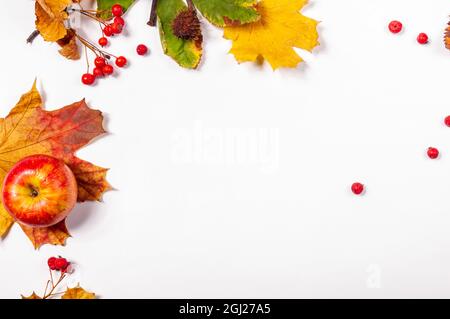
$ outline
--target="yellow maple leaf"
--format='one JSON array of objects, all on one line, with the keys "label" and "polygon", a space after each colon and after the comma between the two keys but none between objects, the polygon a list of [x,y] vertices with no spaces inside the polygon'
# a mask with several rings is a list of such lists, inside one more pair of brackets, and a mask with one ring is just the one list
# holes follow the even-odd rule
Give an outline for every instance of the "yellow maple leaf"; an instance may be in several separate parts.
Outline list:
[{"label": "yellow maple leaf", "polygon": [[71,288],[67,288],[66,292],[62,295],[61,299],[94,299],[96,298],[94,293],[87,292],[87,291],[82,288],[78,285],[77,287]]},{"label": "yellow maple leaf", "polygon": [[[77,157],[75,152],[96,137],[105,133],[103,126],[103,116],[100,111],[89,108],[84,100],[53,111],[45,111],[42,107],[42,99],[35,82],[32,89],[21,97],[18,103],[5,118],[0,118],[0,186],[8,172],[17,162],[26,157],[37,154],[49,155],[64,160],[76,177],[78,186],[78,202],[100,200],[103,193],[111,188],[106,179],[107,169],[92,164]],[[70,236],[64,220],[52,226],[36,228],[24,225],[20,225],[24,232],[29,238],[36,249],[45,244],[64,245],[65,240]],[[13,218],[9,215],[2,203],[0,203],[0,238],[5,236],[14,222]]]},{"label": "yellow maple leaf", "polygon": [[33,291],[33,292],[30,296],[26,297],[27,296],[21,295],[22,300],[23,299],[31,299],[29,300],[43,299],[40,297]]},{"label": "yellow maple leaf", "polygon": [[224,37],[234,42],[230,51],[235,57],[238,62],[246,62],[263,60],[267,60],[271,65],[274,70],[280,67],[295,67],[304,60],[294,51],[293,47],[304,49],[310,51],[319,44],[318,37],[317,26],[318,22],[301,14],[299,11],[305,6],[308,0],[263,0],[257,4],[257,9],[261,16],[259,21],[239,26],[229,26],[224,28]]},{"label": "yellow maple leaf", "polygon": [[65,37],[67,33],[66,27],[64,23],[68,18],[68,14],[65,10],[72,2],[72,0],[36,0],[35,6],[36,22],[36,28],[40,33],[43,38],[47,41],[54,42],[59,40]]}]

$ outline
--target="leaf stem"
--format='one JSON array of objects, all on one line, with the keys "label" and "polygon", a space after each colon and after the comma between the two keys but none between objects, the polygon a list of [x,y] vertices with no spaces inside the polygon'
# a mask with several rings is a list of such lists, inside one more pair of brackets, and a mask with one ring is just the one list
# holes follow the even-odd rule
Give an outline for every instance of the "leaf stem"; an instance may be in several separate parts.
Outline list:
[{"label": "leaf stem", "polygon": [[27,43],[31,44],[34,40],[40,33],[38,30],[34,30],[28,37],[26,41]]},{"label": "leaf stem", "polygon": [[148,20],[147,25],[152,26],[150,27],[154,27],[156,26],[157,16],[157,8],[158,0],[153,0],[152,3],[150,15],[149,22]]}]

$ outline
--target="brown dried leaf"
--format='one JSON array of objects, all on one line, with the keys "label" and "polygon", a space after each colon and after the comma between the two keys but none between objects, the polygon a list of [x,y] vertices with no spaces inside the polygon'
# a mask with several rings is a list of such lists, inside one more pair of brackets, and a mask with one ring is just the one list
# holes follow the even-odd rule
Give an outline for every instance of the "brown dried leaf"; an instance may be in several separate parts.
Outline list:
[{"label": "brown dried leaf", "polygon": [[59,51],[60,54],[65,57],[72,60],[76,60],[80,59],[80,54],[77,42],[76,32],[72,29],[69,29],[65,37],[57,41],[58,45],[62,46],[61,47]]}]

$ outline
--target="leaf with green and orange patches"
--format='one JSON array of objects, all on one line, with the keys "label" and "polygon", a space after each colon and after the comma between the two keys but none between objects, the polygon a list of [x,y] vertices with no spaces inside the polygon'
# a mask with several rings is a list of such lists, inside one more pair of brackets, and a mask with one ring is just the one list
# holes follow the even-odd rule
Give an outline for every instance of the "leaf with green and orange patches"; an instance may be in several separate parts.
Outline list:
[{"label": "leaf with green and orange patches", "polygon": [[294,51],[294,47],[310,51],[314,48],[319,45],[317,28],[318,22],[301,14],[299,11],[305,6],[308,0],[263,0],[257,4],[257,9],[261,16],[259,21],[239,26],[228,26],[224,28],[224,37],[232,41],[232,47],[230,51],[239,63],[244,62],[267,60],[271,65],[273,69],[284,67],[294,68],[304,60]]},{"label": "leaf with green and orange patches", "polygon": [[69,16],[67,12],[65,11],[68,6],[72,4],[72,0],[36,0],[35,7],[36,23],[36,28],[44,39],[45,41],[55,42],[65,37],[67,33],[67,29],[65,23]]},{"label": "leaf with green and orange patches", "polygon": [[88,292],[78,285],[77,287],[71,288],[67,288],[66,292],[62,295],[61,299],[95,299],[96,297],[94,293],[92,293]]},{"label": "leaf with green and orange patches", "polygon": [[185,68],[194,69],[199,65],[202,55],[202,38],[200,28],[196,32],[200,34],[194,39],[184,39],[175,35],[173,27],[174,21],[179,15],[187,12],[188,8],[182,0],[165,0],[163,1],[158,1],[157,10],[159,32],[162,46],[165,54],[169,56],[181,66]]},{"label": "leaf with green and orange patches", "polygon": [[[106,169],[94,165],[75,156],[76,151],[87,144],[96,137],[105,133],[103,126],[103,116],[100,111],[89,108],[84,100],[53,111],[45,111],[42,107],[41,97],[34,84],[32,89],[22,96],[18,104],[14,107],[6,118],[0,120],[0,184],[2,183],[7,173],[15,163],[27,156],[39,154],[49,155],[64,160],[74,173],[78,184],[78,202],[100,200],[104,192],[110,189],[110,185],[106,180]],[[63,221],[55,226],[40,228],[33,228],[21,225],[24,231],[37,249],[44,244],[64,245],[66,238],[70,236]],[[0,235],[7,233],[13,221],[11,217],[7,214],[2,205],[0,209]]]},{"label": "leaf with green and orange patches", "polygon": [[39,296],[33,291],[33,293],[29,296],[27,297],[23,295],[21,295],[21,299],[27,299],[32,300],[43,299]]},{"label": "leaf with green and orange patches", "polygon": [[231,25],[235,26],[257,21],[260,19],[260,15],[256,9],[257,0],[192,0],[195,6],[209,22],[219,27],[223,27]]}]

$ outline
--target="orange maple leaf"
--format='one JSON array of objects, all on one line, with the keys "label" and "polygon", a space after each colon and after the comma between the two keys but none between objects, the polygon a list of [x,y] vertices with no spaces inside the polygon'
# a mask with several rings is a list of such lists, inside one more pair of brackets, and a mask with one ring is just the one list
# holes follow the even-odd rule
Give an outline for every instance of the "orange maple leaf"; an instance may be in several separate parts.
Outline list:
[{"label": "orange maple leaf", "polygon": [[[78,202],[100,200],[104,192],[110,189],[110,185],[106,180],[107,169],[99,167],[76,157],[75,152],[96,137],[105,133],[103,126],[103,117],[101,111],[90,109],[84,99],[70,105],[54,111],[45,111],[42,107],[42,99],[34,84],[31,90],[22,96],[19,102],[4,119],[0,119],[0,183],[2,183],[7,173],[15,163],[27,156],[38,154],[45,154],[62,159],[72,170],[77,180],[78,186]],[[32,242],[36,249],[45,244],[64,245],[66,238],[70,236],[67,230],[65,220],[51,227],[36,228],[21,225],[22,229]],[[13,218],[8,214],[2,205],[0,205],[0,237],[5,236],[14,222]]]}]

